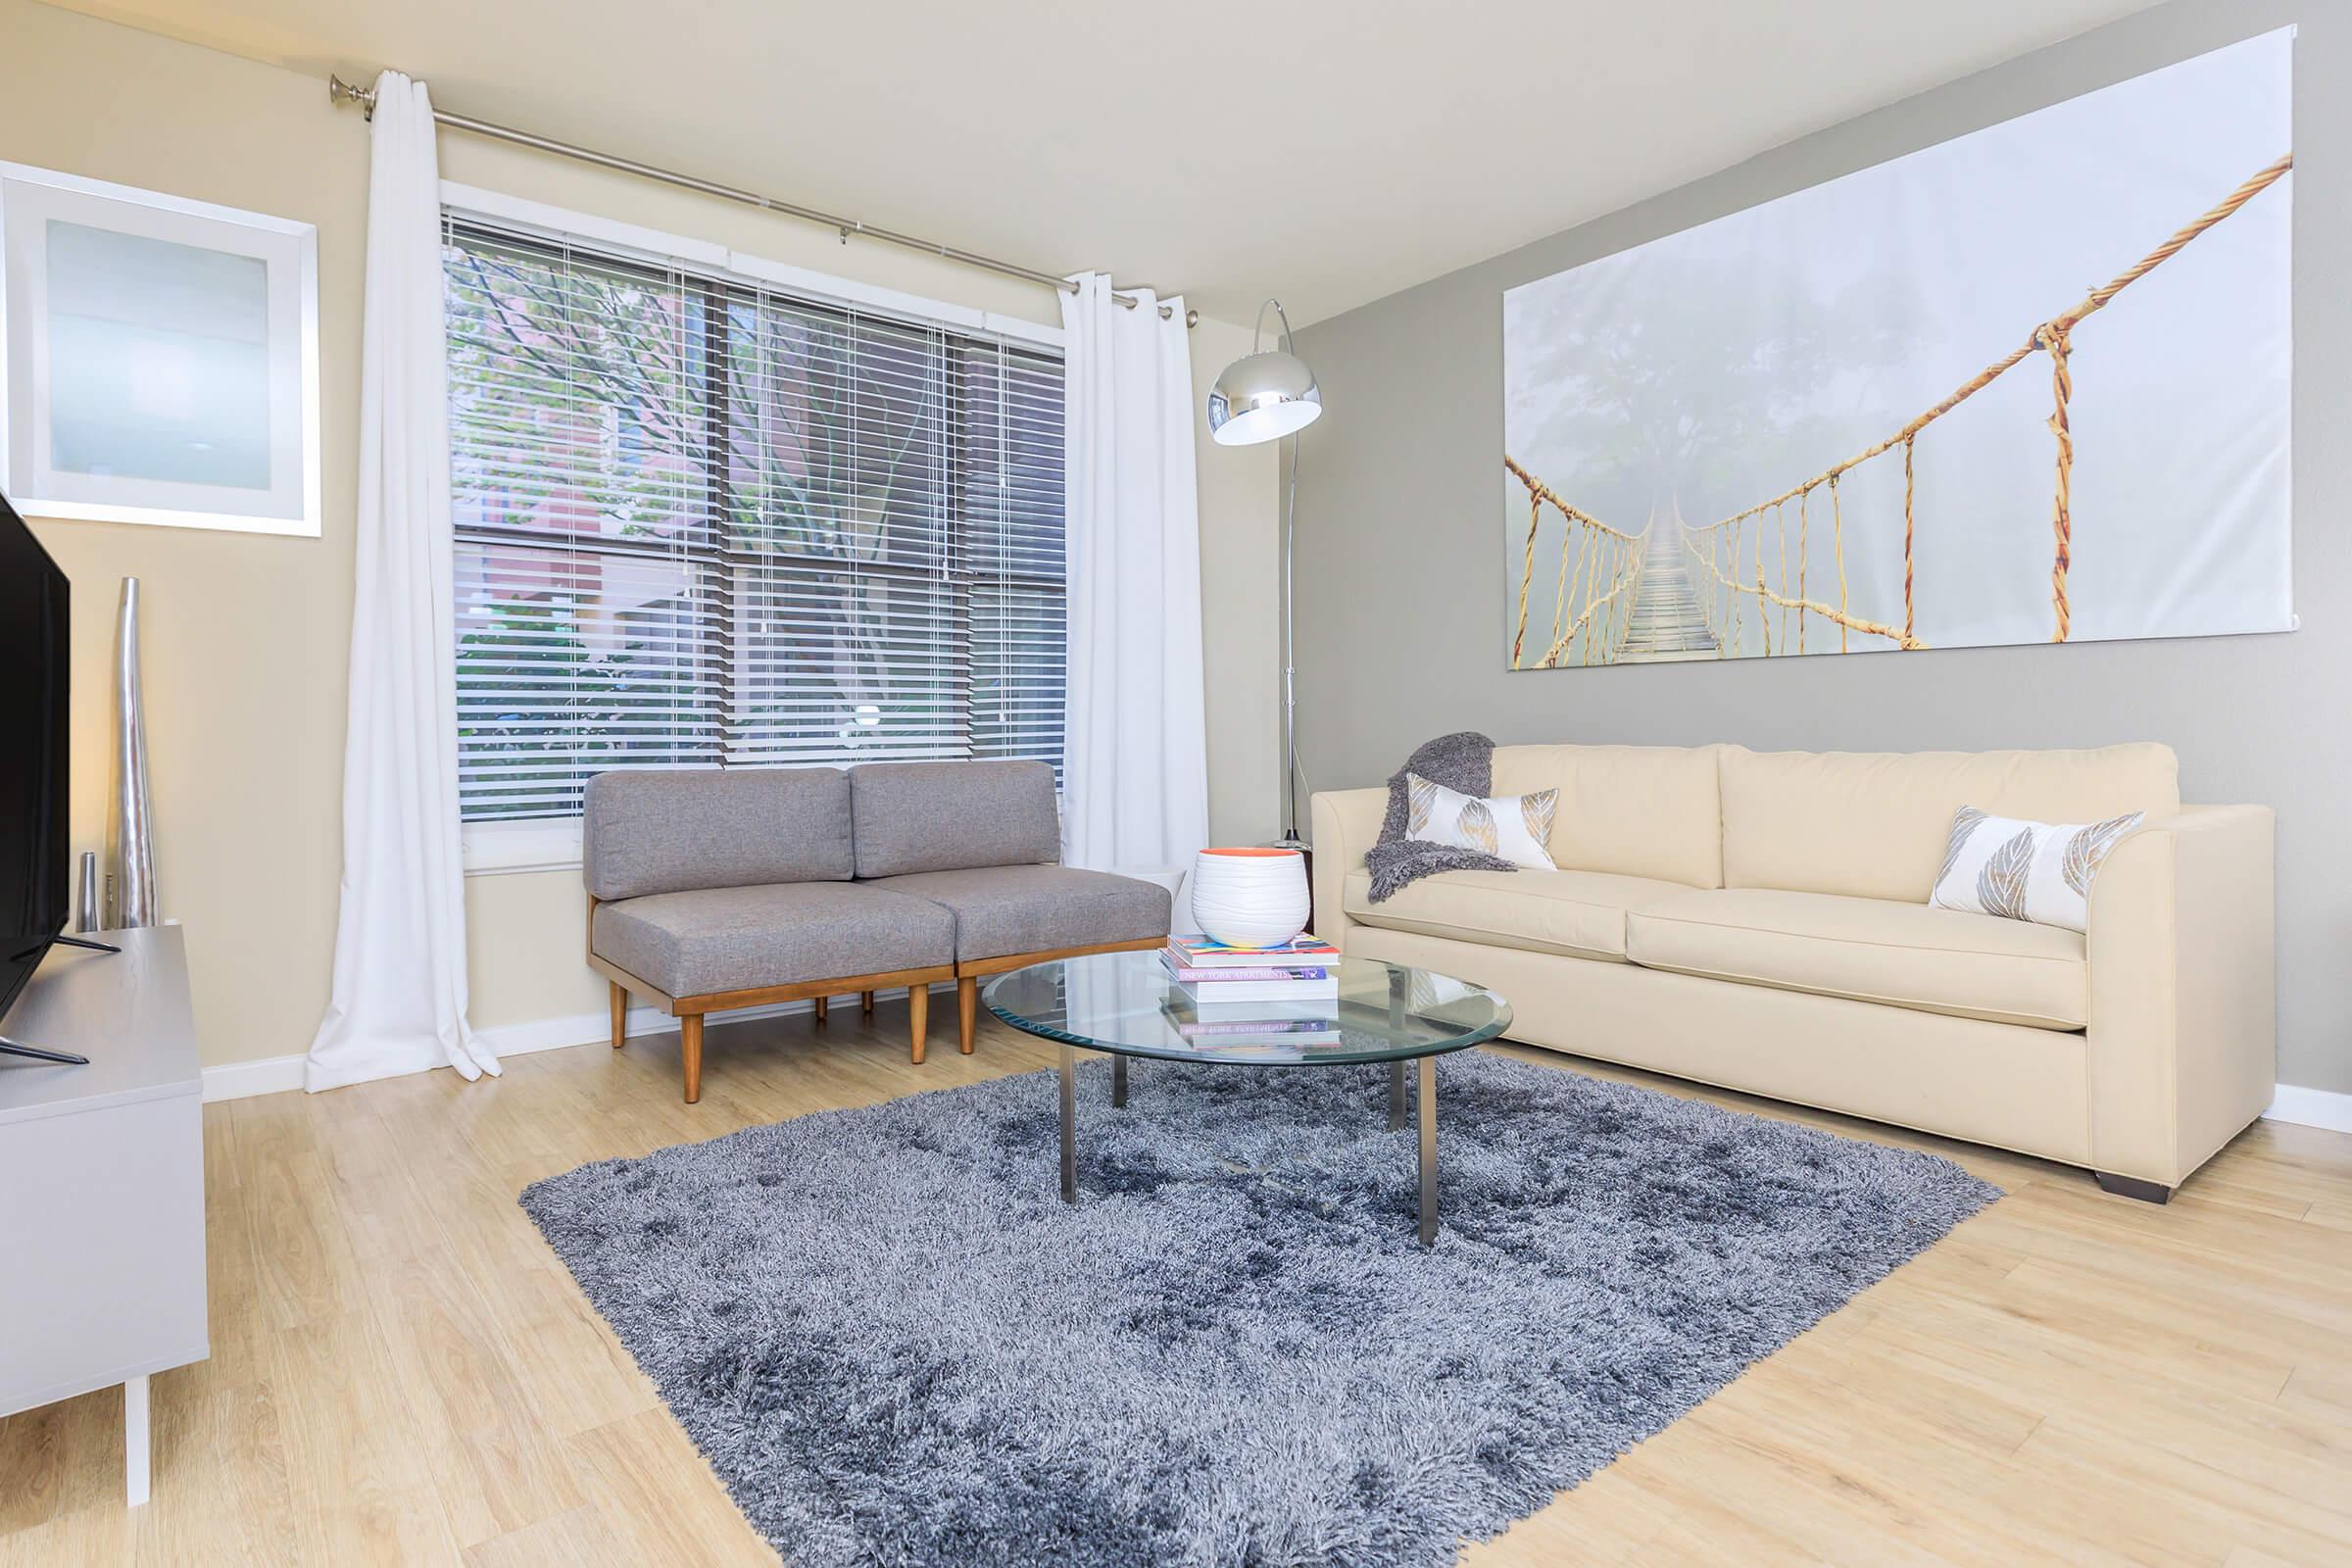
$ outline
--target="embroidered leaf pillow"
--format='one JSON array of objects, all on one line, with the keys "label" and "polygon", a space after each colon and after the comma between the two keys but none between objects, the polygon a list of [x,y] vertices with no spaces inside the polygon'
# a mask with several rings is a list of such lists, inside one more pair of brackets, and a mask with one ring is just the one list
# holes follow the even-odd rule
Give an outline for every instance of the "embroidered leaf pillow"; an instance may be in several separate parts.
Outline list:
[{"label": "embroidered leaf pillow", "polygon": [[1450,847],[1477,850],[1530,869],[1557,869],[1547,851],[1556,811],[1558,790],[1546,790],[1523,796],[1483,799],[1462,795],[1416,774],[1408,774],[1406,838]]},{"label": "embroidered leaf pillow", "polygon": [[2143,821],[2144,812],[2132,812],[2090,824],[2048,824],[1992,816],[1973,807],[1962,807],[1953,819],[1944,859],[1928,901],[1931,906],[2086,931],[2087,901],[2097,870],[2116,844]]}]

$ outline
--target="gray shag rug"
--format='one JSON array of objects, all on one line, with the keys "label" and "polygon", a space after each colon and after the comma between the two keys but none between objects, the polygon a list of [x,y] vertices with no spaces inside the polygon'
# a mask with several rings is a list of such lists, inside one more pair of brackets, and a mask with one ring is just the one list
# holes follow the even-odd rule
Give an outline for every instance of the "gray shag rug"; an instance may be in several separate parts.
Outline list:
[{"label": "gray shag rug", "polygon": [[1134,1065],[1129,1107],[1111,1108],[1106,1061],[1080,1070],[1080,1206],[1059,1202],[1055,1078],[1037,1072],[745,1130],[710,1142],[588,1165],[530,1186],[520,1200],[761,1534],[794,1565],[1444,1566],[1463,1539],[1492,1537],[1663,1428],[1999,1195],[1950,1162],[1473,1050],[1438,1062],[1443,1234],[1429,1251],[1414,1241],[1415,1133],[1387,1131],[1385,1068]]}]

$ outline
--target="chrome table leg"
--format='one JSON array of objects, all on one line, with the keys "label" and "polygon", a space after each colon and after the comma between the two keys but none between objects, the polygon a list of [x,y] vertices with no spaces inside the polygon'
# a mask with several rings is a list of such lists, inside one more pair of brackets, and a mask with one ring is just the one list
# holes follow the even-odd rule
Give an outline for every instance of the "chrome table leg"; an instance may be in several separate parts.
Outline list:
[{"label": "chrome table leg", "polygon": [[1404,1125],[1404,1110],[1403,1105],[1405,1069],[1402,1060],[1391,1062],[1389,1073],[1388,1107],[1388,1127],[1391,1132],[1401,1130]]},{"label": "chrome table leg", "polygon": [[1419,1152],[1419,1241],[1424,1248],[1434,1245],[1438,1229],[1438,1188],[1435,1056],[1424,1056],[1419,1059],[1418,1082]]},{"label": "chrome table leg", "polygon": [[1113,1060],[1112,1106],[1123,1107],[1128,1103],[1128,1057],[1124,1054],[1115,1054]]},{"label": "chrome table leg", "polygon": [[1074,1204],[1077,1200],[1075,1163],[1075,1063],[1073,1050],[1068,1044],[1059,1046],[1059,1104],[1061,1194],[1063,1201]]}]

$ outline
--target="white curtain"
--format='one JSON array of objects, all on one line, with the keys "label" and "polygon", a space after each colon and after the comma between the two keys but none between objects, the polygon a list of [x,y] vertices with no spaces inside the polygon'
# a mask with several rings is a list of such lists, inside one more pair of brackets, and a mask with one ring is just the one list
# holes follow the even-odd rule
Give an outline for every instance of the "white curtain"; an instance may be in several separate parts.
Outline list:
[{"label": "white curtain", "polygon": [[387,71],[376,83],[366,269],[357,552],[343,808],[344,855],[331,1000],[309,1053],[305,1086],[312,1091],[448,1064],[469,1081],[500,1066],[468,1027],[463,874],[457,787],[452,538],[438,177],[432,114],[425,86]]},{"label": "white curtain", "polygon": [[1102,274],[1080,274],[1061,300],[1065,337],[1065,504],[1069,639],[1064,857],[1072,866],[1134,872],[1186,868],[1206,840],[1206,780],[1195,431],[1202,412],[1194,399],[1183,300],[1175,299],[1165,319],[1152,291],[1140,289],[1136,308],[1122,307]]}]

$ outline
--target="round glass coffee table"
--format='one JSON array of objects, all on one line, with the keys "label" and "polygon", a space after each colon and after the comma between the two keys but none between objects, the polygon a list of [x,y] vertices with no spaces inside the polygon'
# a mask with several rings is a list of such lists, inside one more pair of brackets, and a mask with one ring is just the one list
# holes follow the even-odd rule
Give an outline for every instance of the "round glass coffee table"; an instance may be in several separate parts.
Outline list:
[{"label": "round glass coffee table", "polygon": [[1337,1003],[1213,1004],[1204,1015],[1154,952],[1125,952],[1053,960],[1007,972],[987,983],[981,997],[991,1013],[1018,1029],[1059,1043],[1061,1198],[1077,1202],[1075,1049],[1113,1054],[1112,1106],[1126,1105],[1129,1057],[1239,1066],[1389,1064],[1388,1111],[1391,1130],[1402,1130],[1405,1064],[1418,1063],[1419,1240],[1432,1246],[1438,1230],[1436,1057],[1498,1037],[1513,1020],[1509,1004],[1482,987],[1439,974],[1357,957],[1341,960]]}]

